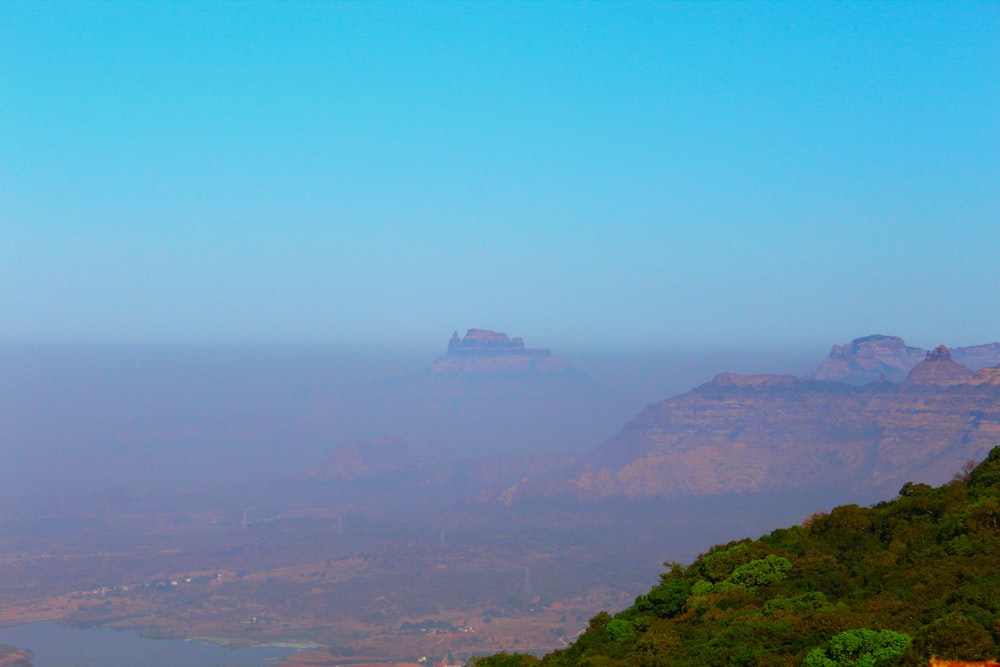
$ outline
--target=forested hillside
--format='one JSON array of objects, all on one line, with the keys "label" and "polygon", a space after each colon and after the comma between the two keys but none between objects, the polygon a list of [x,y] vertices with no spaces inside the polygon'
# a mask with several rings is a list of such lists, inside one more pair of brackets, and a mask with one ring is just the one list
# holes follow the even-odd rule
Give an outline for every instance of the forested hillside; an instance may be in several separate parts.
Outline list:
[{"label": "forested hillside", "polygon": [[529,655],[503,654],[474,660],[479,667],[501,667],[539,664],[550,667],[586,665],[605,666],[805,665],[811,667],[925,665],[930,657],[980,661],[998,656],[1000,641],[1000,450],[997,446],[979,466],[970,465],[951,482],[936,489],[923,484],[905,484],[897,499],[867,508],[849,504],[811,517],[801,525],[777,530],[763,537],[714,547],[686,567],[671,562],[655,587],[618,614],[599,613],[573,645],[539,659]]}]

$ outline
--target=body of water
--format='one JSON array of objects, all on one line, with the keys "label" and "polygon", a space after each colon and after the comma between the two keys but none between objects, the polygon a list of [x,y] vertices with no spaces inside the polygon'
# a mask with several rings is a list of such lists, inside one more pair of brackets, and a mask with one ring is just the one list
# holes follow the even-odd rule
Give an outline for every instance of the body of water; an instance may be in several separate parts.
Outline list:
[{"label": "body of water", "polygon": [[145,638],[132,631],[95,627],[82,629],[63,626],[53,621],[0,628],[0,642],[32,650],[35,655],[33,667],[272,667],[280,662],[282,658],[292,653],[293,649],[269,646],[242,648],[229,648],[207,642]]}]

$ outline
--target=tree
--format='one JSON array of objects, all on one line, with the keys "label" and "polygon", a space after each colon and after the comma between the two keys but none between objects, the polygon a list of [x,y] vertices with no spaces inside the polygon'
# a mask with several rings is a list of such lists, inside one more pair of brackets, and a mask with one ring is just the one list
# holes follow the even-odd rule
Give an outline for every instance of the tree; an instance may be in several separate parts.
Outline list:
[{"label": "tree", "polygon": [[483,657],[473,657],[469,663],[470,667],[530,667],[539,664],[539,659],[532,655],[527,654],[501,652],[494,655]]},{"label": "tree", "polygon": [[873,667],[879,661],[902,655],[911,643],[911,636],[890,630],[877,631],[865,628],[844,631],[832,637],[826,649],[816,648],[809,653],[803,663],[804,667]]},{"label": "tree", "polygon": [[959,613],[953,613],[926,626],[917,633],[914,645],[918,656],[935,655],[941,659],[960,660],[986,660],[996,657],[997,647],[990,634],[983,626]]}]

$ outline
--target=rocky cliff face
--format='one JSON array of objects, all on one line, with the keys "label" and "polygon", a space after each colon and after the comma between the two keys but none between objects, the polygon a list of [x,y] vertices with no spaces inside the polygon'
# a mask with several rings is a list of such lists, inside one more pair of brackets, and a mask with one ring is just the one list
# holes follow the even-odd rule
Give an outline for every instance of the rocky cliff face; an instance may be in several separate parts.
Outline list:
[{"label": "rocky cliff face", "polygon": [[901,385],[884,380],[861,386],[788,376],[724,374],[689,392],[650,406],[601,447],[583,459],[570,475],[519,486],[520,495],[570,495],[581,499],[701,496],[831,487],[840,487],[870,498],[891,496],[907,480],[942,484],[968,460],[981,458],[1000,441],[1000,366],[973,372],[951,360],[946,347],[930,352]]},{"label": "rocky cliff face", "polygon": [[[816,379],[837,381],[855,385],[863,385],[883,378],[900,384],[914,367],[926,358],[928,351],[920,348],[908,346],[902,338],[895,336],[873,335],[855,339],[844,345],[834,345],[827,359],[823,361],[812,375]],[[975,371],[988,366],[1000,365],[1000,342],[976,346],[951,349],[952,360]]]}]

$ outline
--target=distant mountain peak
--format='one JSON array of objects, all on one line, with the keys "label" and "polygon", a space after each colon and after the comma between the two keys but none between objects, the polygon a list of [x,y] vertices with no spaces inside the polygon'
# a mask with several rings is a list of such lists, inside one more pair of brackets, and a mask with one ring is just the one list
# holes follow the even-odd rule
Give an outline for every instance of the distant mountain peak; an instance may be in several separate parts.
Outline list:
[{"label": "distant mountain peak", "polygon": [[943,344],[926,353],[925,361],[952,361],[950,350]]},{"label": "distant mountain peak", "polygon": [[816,379],[836,381],[854,385],[862,385],[882,380],[900,383],[907,379],[910,372],[923,361],[929,359],[928,354],[944,350],[938,353],[948,355],[948,360],[967,367],[974,371],[989,366],[1000,364],[1000,343],[992,343],[970,347],[960,347],[949,350],[943,346],[931,351],[907,345],[901,337],[876,334],[855,339],[843,345],[834,345],[829,354],[812,375]]},{"label": "distant mountain peak", "polygon": [[455,331],[449,340],[446,354],[431,363],[430,372],[435,375],[513,375],[562,373],[570,370],[567,363],[548,349],[540,348],[527,348],[522,337],[511,338],[507,334],[487,329],[469,328],[463,338]]},{"label": "distant mountain peak", "polygon": [[958,361],[960,350],[979,363],[992,359],[999,346],[992,344],[952,349],[942,345],[930,350],[910,347],[899,337],[878,335],[857,339],[835,349],[813,379],[784,375],[722,373],[689,392],[649,405],[615,435],[560,475],[523,482],[509,494],[513,499],[565,495],[580,499],[709,496],[801,489],[856,489],[871,494],[888,493],[909,479],[940,480],[941,471],[988,452],[1000,432],[1000,359],[976,372]]},{"label": "distant mountain peak", "polygon": [[929,385],[944,386],[966,383],[973,377],[974,373],[971,369],[952,360],[951,352],[946,346],[940,345],[926,353],[925,359],[911,370],[902,386],[909,388]]},{"label": "distant mountain peak", "polygon": [[897,383],[903,381],[910,370],[925,357],[925,351],[919,348],[908,346],[902,337],[877,334],[854,339],[843,345],[834,345],[829,353],[828,358],[821,363],[812,376],[817,379],[839,381],[849,384],[862,385],[884,378]]},{"label": "distant mountain peak", "polygon": [[856,354],[862,350],[878,348],[885,349],[919,349],[907,346],[904,339],[900,336],[879,334],[873,334],[853,339],[853,340],[842,346],[834,345],[831,353],[831,357],[838,353],[842,355],[851,354]]},{"label": "distant mountain peak", "polygon": [[500,355],[529,354],[533,356],[550,356],[551,352],[546,349],[526,349],[523,339],[518,337],[512,339],[505,334],[486,329],[472,328],[467,330],[465,336],[460,338],[456,329],[449,341],[447,354],[449,356],[488,355]]}]

